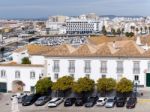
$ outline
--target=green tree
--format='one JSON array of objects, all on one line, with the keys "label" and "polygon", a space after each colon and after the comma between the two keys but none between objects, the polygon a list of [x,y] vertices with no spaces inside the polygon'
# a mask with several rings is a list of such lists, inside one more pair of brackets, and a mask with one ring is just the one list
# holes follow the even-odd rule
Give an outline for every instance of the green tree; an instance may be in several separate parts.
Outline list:
[{"label": "green tree", "polygon": [[133,37],[134,35],[134,33],[132,32],[126,32],[125,35],[127,37]]},{"label": "green tree", "polygon": [[136,28],[136,32],[138,35],[139,30],[140,29]]},{"label": "green tree", "polygon": [[116,85],[116,81],[114,79],[110,78],[100,78],[99,80],[98,78],[97,85],[97,89],[98,91],[103,93],[106,94],[106,93],[111,91],[115,89]]},{"label": "green tree", "polygon": [[142,35],[143,30],[142,26],[140,29]]},{"label": "green tree", "polygon": [[90,92],[94,90],[94,86],[95,86],[94,80],[90,79],[86,77],[82,78],[79,78],[78,81],[73,84],[73,88],[72,88],[75,93],[84,94],[86,92]]},{"label": "green tree", "polygon": [[103,26],[102,29],[102,33],[103,35],[107,35],[107,32],[105,26]]},{"label": "green tree", "polygon": [[117,30],[117,34],[120,36],[121,35],[121,31],[119,27]]},{"label": "green tree", "polygon": [[73,77],[69,76],[65,76],[60,78],[57,80],[58,81],[54,83],[52,87],[52,90],[59,92],[63,92],[65,97],[65,92],[68,90],[72,89],[73,84],[74,80]]},{"label": "green tree", "polygon": [[145,29],[145,33],[147,33],[147,26],[145,26],[144,29]]},{"label": "green tree", "polygon": [[133,85],[132,81],[125,78],[122,78],[117,84],[116,88],[117,92],[122,93],[127,93],[132,91],[133,89]]},{"label": "green tree", "polygon": [[44,79],[40,79],[39,82],[38,80],[35,86],[36,88],[36,93],[45,94],[46,94],[51,91],[52,84],[53,84],[51,80],[48,78],[42,78]]},{"label": "green tree", "polygon": [[114,28],[111,28],[111,32],[115,37],[116,33],[116,32]]},{"label": "green tree", "polygon": [[31,62],[28,57],[24,57],[22,60],[22,64],[31,64]]},{"label": "green tree", "polygon": [[149,33],[150,35],[150,25],[148,28]]},{"label": "green tree", "polygon": [[126,29],[122,28],[121,31],[122,36],[124,34],[124,30]]}]

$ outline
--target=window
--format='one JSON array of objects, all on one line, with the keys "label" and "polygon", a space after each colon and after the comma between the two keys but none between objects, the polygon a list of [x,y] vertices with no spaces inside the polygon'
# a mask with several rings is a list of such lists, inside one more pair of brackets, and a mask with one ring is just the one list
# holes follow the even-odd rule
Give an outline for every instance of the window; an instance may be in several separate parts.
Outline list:
[{"label": "window", "polygon": [[1,78],[6,78],[6,71],[5,70],[1,70]]},{"label": "window", "polygon": [[123,73],[123,61],[117,61],[117,73]]},{"label": "window", "polygon": [[69,63],[69,73],[74,73],[75,71],[75,61],[74,60],[70,60]]},{"label": "window", "polygon": [[15,78],[20,78],[20,71],[16,71],[15,74]]},{"label": "window", "polygon": [[89,64],[91,64],[90,60],[86,60],[85,63],[85,73],[90,73],[91,71],[91,65]]},{"label": "window", "polygon": [[30,79],[35,79],[35,73],[36,72],[32,71],[30,73]]},{"label": "window", "polygon": [[59,76],[57,73],[55,74],[54,75],[54,79],[57,80]]},{"label": "window", "polygon": [[102,74],[102,78],[106,78],[106,75]]},{"label": "window", "polygon": [[133,61],[133,74],[139,74],[140,72],[140,62],[139,61],[135,61],[134,63]]},{"label": "window", "polygon": [[53,71],[55,72],[59,72],[59,60],[54,60],[54,64]]},{"label": "window", "polygon": [[137,75],[135,75],[134,80],[137,81],[139,80],[139,76]]},{"label": "window", "polygon": [[107,61],[101,61],[101,73],[107,73]]}]

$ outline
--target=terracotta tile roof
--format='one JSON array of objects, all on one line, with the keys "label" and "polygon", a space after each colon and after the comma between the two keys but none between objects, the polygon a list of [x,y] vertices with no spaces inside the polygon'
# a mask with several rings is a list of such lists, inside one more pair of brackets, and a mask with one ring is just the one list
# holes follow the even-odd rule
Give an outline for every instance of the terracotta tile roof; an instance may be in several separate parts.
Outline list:
[{"label": "terracotta tile roof", "polygon": [[62,44],[64,45],[60,45],[55,47],[43,55],[46,56],[66,56],[71,54],[75,49],[75,48],[67,44]]},{"label": "terracotta tile roof", "polygon": [[112,55],[112,53],[110,49],[110,48],[106,42],[105,44],[104,44],[101,46],[99,48],[94,54],[94,55],[99,56],[108,56]]},{"label": "terracotta tile roof", "polygon": [[97,48],[96,46],[89,44],[85,44],[83,45],[82,45],[75,50],[71,55],[74,56],[90,56],[94,53],[96,52]]},{"label": "terracotta tile roof", "polygon": [[[99,44],[93,44],[90,42],[87,44],[82,45],[77,48],[72,47],[71,45],[65,44],[53,47],[49,46],[35,45],[31,45],[25,46],[26,49],[23,48],[19,49],[18,50],[19,53],[21,50],[26,50],[28,51],[30,55],[42,55],[48,57],[53,57],[51,56],[58,57],[76,57],[93,56],[103,56],[110,57],[108,56],[117,57],[150,57],[150,50],[146,51],[141,47],[137,45],[133,38],[131,39],[125,39],[117,41],[114,41],[115,39],[117,40],[116,37],[107,37],[107,38],[103,40],[105,40],[107,41]],[[143,37],[141,38],[145,38],[147,37]],[[112,38],[114,39],[109,39]],[[96,36],[95,38],[97,38]],[[103,36],[102,38],[104,38]],[[118,38],[120,38],[119,36]]]},{"label": "terracotta tile roof", "polygon": [[96,37],[89,37],[88,40],[89,42],[96,45],[101,44],[107,42],[120,41],[130,40],[134,40],[134,36],[133,38],[123,37],[112,37],[102,36],[98,36]]},{"label": "terracotta tile roof", "polygon": [[117,56],[128,57],[138,57],[142,56],[143,52],[144,54],[144,49],[141,48],[134,43],[136,42],[131,41],[128,43],[114,54],[113,56]]},{"label": "terracotta tile roof", "polygon": [[19,48],[13,52],[19,53],[27,50],[29,54],[34,55],[39,55],[49,51],[54,47],[47,46],[41,45],[30,44],[32,45],[27,45],[23,47]]}]

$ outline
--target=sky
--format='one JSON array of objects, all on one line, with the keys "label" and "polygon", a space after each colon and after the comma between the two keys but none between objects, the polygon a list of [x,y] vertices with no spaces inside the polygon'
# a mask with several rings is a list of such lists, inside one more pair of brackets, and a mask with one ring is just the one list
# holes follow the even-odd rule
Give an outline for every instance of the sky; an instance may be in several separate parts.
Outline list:
[{"label": "sky", "polygon": [[128,16],[149,16],[150,14],[150,0],[0,0],[0,18],[43,18],[54,15],[61,15],[74,16],[86,13],[91,13],[93,12],[97,14],[98,15],[109,15]]}]

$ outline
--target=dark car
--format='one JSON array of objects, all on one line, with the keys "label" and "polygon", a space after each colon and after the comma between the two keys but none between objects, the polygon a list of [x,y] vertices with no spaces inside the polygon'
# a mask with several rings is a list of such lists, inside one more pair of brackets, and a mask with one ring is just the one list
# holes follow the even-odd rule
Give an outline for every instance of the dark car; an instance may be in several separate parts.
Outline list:
[{"label": "dark car", "polygon": [[137,98],[135,97],[130,97],[127,102],[126,107],[127,108],[134,108],[137,102]]},{"label": "dark car", "polygon": [[49,96],[42,96],[38,98],[35,103],[35,106],[41,106],[48,102],[50,99],[51,101],[51,97]]},{"label": "dark car", "polygon": [[83,106],[86,100],[84,99],[86,98],[79,97],[77,99],[76,97],[75,106]]},{"label": "dark car", "polygon": [[22,103],[25,99],[27,95],[25,94],[18,97],[18,103]]},{"label": "dark car", "polygon": [[124,106],[126,102],[126,97],[117,97],[116,104],[117,107],[124,107]]},{"label": "dark car", "polygon": [[67,98],[64,103],[65,108],[67,106],[71,106],[75,103],[76,99],[77,98],[71,97],[73,98]]},{"label": "dark car", "polygon": [[91,96],[93,97],[88,97],[86,104],[85,102],[85,107],[93,107],[96,103],[98,99],[98,96]]},{"label": "dark car", "polygon": [[41,95],[36,94],[32,94],[30,95],[25,97],[24,101],[22,103],[23,106],[28,106],[33,104],[40,96]]}]

